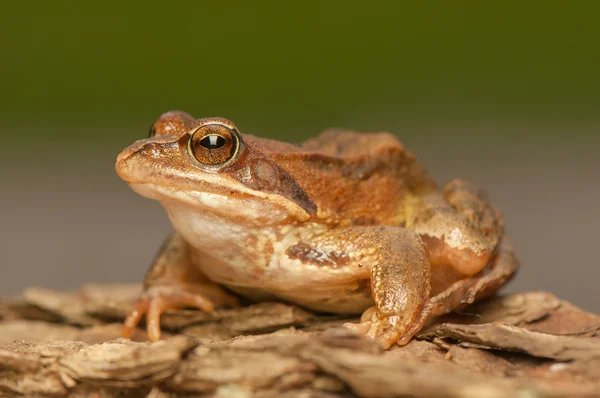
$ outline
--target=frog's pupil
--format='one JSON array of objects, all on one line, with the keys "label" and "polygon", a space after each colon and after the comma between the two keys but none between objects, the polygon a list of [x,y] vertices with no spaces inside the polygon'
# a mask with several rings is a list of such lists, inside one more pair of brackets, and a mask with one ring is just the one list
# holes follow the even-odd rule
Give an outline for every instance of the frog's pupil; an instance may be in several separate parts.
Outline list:
[{"label": "frog's pupil", "polygon": [[218,135],[207,135],[207,136],[201,139],[200,144],[204,147],[210,150],[215,149],[217,149],[223,146],[226,142],[224,138]]}]

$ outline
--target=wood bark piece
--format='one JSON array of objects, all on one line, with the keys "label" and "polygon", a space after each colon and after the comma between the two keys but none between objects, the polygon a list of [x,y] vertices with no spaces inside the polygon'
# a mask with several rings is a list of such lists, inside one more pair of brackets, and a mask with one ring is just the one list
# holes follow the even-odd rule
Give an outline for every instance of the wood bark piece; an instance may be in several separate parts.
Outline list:
[{"label": "wood bark piece", "polygon": [[120,340],[86,346],[71,354],[61,358],[59,362],[66,374],[76,380],[94,382],[112,386],[136,387],[172,376],[178,369],[183,354],[196,345],[195,339],[184,336],[177,336],[154,344],[132,343],[126,340]]},{"label": "wood bark piece", "polygon": [[590,360],[600,359],[600,339],[584,337],[561,336],[544,333],[534,332],[524,329],[497,322],[489,324],[473,325],[441,324],[437,329],[436,334],[440,337],[448,337],[463,342],[473,343],[490,348],[527,353],[536,357],[556,359],[561,361],[580,360],[592,361]]},{"label": "wood bark piece", "polygon": [[515,325],[527,324],[541,319],[551,314],[561,306],[561,302],[555,295],[545,292],[531,292],[527,294],[520,294],[508,296],[501,300],[495,299],[476,303],[461,312],[464,315],[474,314],[471,318],[471,323],[488,323],[496,321],[501,321],[508,324]]},{"label": "wood bark piece", "polygon": [[375,342],[351,334],[339,326],[350,319],[311,312],[286,303],[262,303],[234,309],[220,309],[211,314],[192,310],[172,311],[164,316],[166,328],[165,339],[155,343],[146,342],[144,330],[137,330],[132,341],[119,338],[121,322],[141,288],[137,285],[86,285],[76,291],[59,292],[43,289],[30,289],[20,298],[0,300],[0,396],[99,397],[145,397],[164,398],[182,395],[224,397],[397,397],[497,397],[516,396],[557,397],[600,396],[600,317],[585,312],[545,292],[531,292],[489,299],[437,320],[406,346],[383,351]]}]

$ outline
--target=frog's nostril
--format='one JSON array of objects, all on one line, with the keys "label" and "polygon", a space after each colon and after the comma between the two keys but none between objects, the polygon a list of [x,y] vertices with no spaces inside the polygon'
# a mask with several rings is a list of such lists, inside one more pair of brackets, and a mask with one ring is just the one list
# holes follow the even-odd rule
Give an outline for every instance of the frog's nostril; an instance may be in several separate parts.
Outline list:
[{"label": "frog's nostril", "polygon": [[133,159],[137,157],[136,155],[143,151],[147,144],[145,140],[139,140],[134,143],[128,147],[123,150],[117,155],[116,164],[117,169],[126,167],[128,163],[130,163]]}]

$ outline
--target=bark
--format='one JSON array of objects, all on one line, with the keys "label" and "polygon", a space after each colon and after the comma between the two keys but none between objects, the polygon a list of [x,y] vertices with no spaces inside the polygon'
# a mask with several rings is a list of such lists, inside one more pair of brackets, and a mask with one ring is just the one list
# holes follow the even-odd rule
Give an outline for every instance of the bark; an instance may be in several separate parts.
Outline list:
[{"label": "bark", "polygon": [[349,319],[337,316],[316,314],[288,304],[265,303],[234,309],[218,310],[211,314],[191,310],[173,311],[162,316],[166,339],[155,343],[146,343],[143,330],[138,330],[131,341],[119,338],[121,322],[139,291],[139,286],[110,286],[88,285],[73,293],[30,288],[22,297],[0,300],[0,396],[139,397],[203,396],[222,397],[397,397],[503,397],[508,396],[555,397],[600,396],[600,316],[587,313],[549,293],[533,292],[497,297],[468,307],[459,314],[445,316],[423,330],[405,347],[396,346],[385,352],[371,341],[351,334],[340,326]]}]

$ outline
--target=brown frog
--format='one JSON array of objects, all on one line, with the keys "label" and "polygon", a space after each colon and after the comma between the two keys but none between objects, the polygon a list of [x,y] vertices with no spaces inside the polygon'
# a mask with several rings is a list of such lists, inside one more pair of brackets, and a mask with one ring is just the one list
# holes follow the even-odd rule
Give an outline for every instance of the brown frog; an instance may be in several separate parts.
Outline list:
[{"label": "brown frog", "polygon": [[511,246],[504,237],[501,215],[477,186],[462,180],[451,181],[439,192],[431,176],[391,133],[361,133],[345,130],[328,130],[300,146],[240,133],[231,121],[221,118],[196,119],[183,112],[168,112],[155,121],[150,137],[135,143],[118,154],[116,171],[138,194],[161,201],[176,231],[164,244],[145,278],[145,289],[125,322],[123,336],[129,336],[145,313],[150,341],[160,339],[160,314],[167,309],[194,307],[211,312],[215,306],[237,306],[239,295],[254,301],[284,300],[313,310],[341,314],[363,314],[360,322],[344,326],[374,339],[387,348],[394,343],[405,344],[430,319],[497,292],[519,268]]}]

